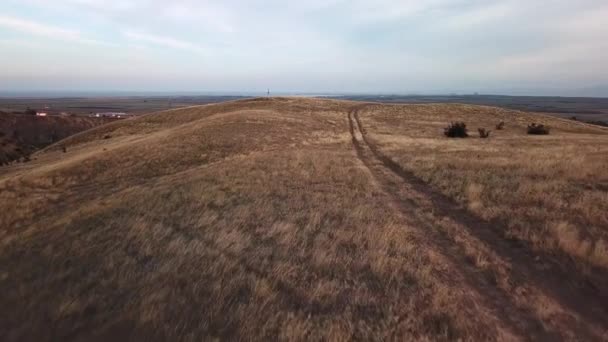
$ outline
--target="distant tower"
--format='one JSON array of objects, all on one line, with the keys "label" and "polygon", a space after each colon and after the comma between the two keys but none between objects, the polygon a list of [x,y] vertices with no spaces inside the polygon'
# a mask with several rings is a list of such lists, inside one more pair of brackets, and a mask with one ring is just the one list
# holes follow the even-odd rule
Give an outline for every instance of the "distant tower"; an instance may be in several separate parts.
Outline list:
[{"label": "distant tower", "polygon": [[270,97],[270,90],[268,87],[267,93],[267,97]]}]

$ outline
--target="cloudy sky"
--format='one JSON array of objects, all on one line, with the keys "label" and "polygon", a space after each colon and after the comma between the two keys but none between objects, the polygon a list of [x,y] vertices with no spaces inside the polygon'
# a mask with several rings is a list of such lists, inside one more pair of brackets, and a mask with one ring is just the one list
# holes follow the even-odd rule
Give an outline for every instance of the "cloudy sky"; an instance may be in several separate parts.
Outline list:
[{"label": "cloudy sky", "polygon": [[277,91],[324,92],[428,93],[472,92],[517,94],[608,95],[608,0],[319,0],[297,1],[275,0],[231,0],[215,1],[193,0],[0,0],[0,90],[106,90],[173,91],[259,91],[269,87]]}]

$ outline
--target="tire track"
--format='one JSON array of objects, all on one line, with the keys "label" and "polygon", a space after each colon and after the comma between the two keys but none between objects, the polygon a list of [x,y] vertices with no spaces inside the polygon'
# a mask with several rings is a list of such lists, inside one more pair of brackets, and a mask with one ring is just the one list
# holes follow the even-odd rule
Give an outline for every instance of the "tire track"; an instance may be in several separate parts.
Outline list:
[{"label": "tire track", "polygon": [[[455,271],[460,274],[464,284],[482,295],[489,307],[509,326],[521,336],[528,336],[535,340],[575,339],[598,340],[605,338],[605,324],[603,312],[596,307],[588,309],[580,308],[581,304],[594,302],[587,296],[575,295],[571,300],[562,300],[564,292],[572,293],[572,288],[556,286],[560,277],[553,276],[543,279],[546,275],[531,269],[530,265],[536,264],[533,260],[507,249],[511,247],[501,242],[497,236],[488,236],[492,231],[488,224],[474,217],[447,198],[435,192],[427,185],[381,152],[368,139],[357,113],[367,105],[353,107],[348,116],[352,141],[358,157],[368,169],[382,190],[392,198],[394,206],[413,227],[417,227],[425,236],[430,248],[438,249],[451,263]],[[494,254],[493,248],[499,249],[497,255],[490,256],[490,260],[499,264],[502,278],[506,277],[509,282],[506,287],[474,266],[467,252],[467,245],[481,243]],[[564,309],[558,311],[560,317],[541,317],[534,306],[543,304],[542,300],[548,299]],[[512,291],[522,288],[531,292],[522,291],[527,303],[516,300]],[[524,284],[513,284],[513,278]],[[572,302],[583,300],[575,307]],[[460,230],[468,234],[459,234],[454,230]],[[556,282],[552,286],[546,283]],[[454,225],[457,229],[447,227]]]}]

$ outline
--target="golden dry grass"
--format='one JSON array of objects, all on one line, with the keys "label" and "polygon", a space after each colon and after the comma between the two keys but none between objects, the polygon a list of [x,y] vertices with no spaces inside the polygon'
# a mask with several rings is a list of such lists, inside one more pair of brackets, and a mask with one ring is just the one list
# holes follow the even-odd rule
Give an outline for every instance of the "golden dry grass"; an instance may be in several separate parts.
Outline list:
[{"label": "golden dry grass", "polygon": [[[523,200],[506,218],[511,236],[530,242],[540,251],[551,248],[575,255],[582,265],[596,264],[590,253],[600,248],[597,242],[571,252],[572,240],[604,236],[605,220],[602,204],[584,207],[606,192],[599,169],[606,161],[591,155],[605,151],[606,133],[580,126],[555,127],[550,137],[521,137],[513,124],[523,125],[531,118],[526,114],[504,112],[505,136],[455,142],[442,138],[438,128],[457,115],[494,122],[495,108],[459,106],[362,106],[352,102],[281,98],[248,100],[162,112],[100,127],[67,139],[37,154],[35,161],[0,171],[0,270],[0,335],[3,340],[266,340],[438,340],[601,339],[607,337],[603,291],[566,285],[581,278],[577,272],[563,276],[564,285],[549,286],[525,267],[527,259],[506,260],[502,250],[475,235],[476,224],[505,213],[506,207]],[[546,202],[537,202],[539,210],[555,219],[555,227],[522,217],[533,186],[542,190],[581,187],[584,195],[569,209],[576,217]],[[406,180],[381,162],[365,142],[364,136],[406,169],[427,180],[434,188]],[[528,164],[520,153],[544,150],[556,154],[560,147],[585,161],[585,173],[568,171],[568,159],[539,156]],[[466,223],[456,220],[457,206],[433,196],[436,188],[469,206],[472,218]],[[541,174],[562,168],[555,182]],[[527,187],[498,196],[512,183]],[[353,122],[352,111],[359,109],[362,127]],[[582,301],[576,305],[563,296],[564,290]],[[530,264],[541,277],[553,271]],[[511,175],[504,185],[494,185],[503,174]],[[553,201],[571,193],[552,192]],[[580,220],[595,224],[583,231]],[[543,245],[535,242],[562,236]],[[526,215],[542,215],[528,207]]]},{"label": "golden dry grass", "polygon": [[[505,236],[531,242],[534,247],[553,252],[564,252],[585,264],[608,269],[608,255],[606,247],[608,242],[608,131],[606,129],[539,115],[535,117],[526,114],[495,108],[460,105],[431,105],[427,106],[394,106],[370,107],[366,113],[361,115],[372,139],[397,162],[449,196],[467,205],[472,212],[487,220],[500,220],[506,222]],[[439,134],[448,121],[465,120],[474,138],[459,140],[446,139]],[[552,126],[551,136],[526,136],[526,125],[535,120]],[[480,140],[474,132],[479,126],[493,130],[490,140]],[[507,122],[504,130],[495,130],[493,126],[502,121]]]}]

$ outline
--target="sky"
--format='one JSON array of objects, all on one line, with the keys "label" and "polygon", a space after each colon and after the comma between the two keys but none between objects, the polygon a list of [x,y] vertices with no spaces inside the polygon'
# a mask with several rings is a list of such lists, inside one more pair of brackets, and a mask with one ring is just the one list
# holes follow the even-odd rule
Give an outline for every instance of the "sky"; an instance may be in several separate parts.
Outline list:
[{"label": "sky", "polygon": [[317,0],[299,1],[277,0],[226,0],[220,1],[186,0],[0,0],[0,91],[90,91],[253,92],[271,89],[278,92],[427,94],[478,93],[526,95],[608,96],[608,0]]}]

